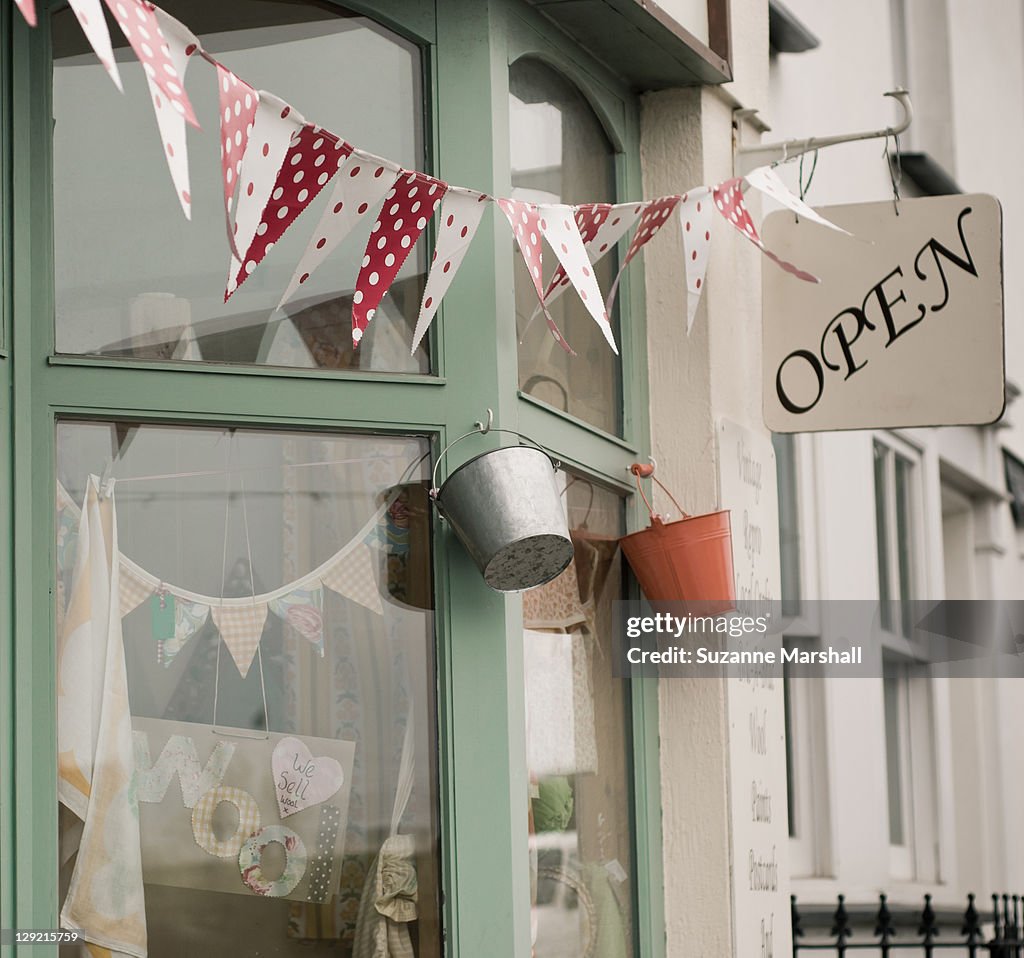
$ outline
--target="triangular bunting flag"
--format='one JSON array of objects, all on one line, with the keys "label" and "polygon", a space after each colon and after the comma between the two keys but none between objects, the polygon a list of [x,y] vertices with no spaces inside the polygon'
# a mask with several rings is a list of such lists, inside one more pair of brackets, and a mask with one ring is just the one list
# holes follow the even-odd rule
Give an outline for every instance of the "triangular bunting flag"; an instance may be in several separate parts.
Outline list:
[{"label": "triangular bunting flag", "polygon": [[558,344],[570,355],[576,355],[567,342],[545,306],[542,284],[542,253],[540,217],[537,207],[533,204],[511,199],[498,199],[497,203],[504,213],[512,229],[518,246],[534,286],[550,332]]},{"label": "triangular bunting flag", "polygon": [[114,57],[106,19],[103,13],[99,0],[70,0],[70,5],[85,35],[97,57],[108,73],[118,90],[123,92],[122,83]]},{"label": "triangular bunting flag", "polygon": [[139,606],[156,591],[155,587],[150,580],[145,577],[135,565],[122,557],[119,580],[119,604],[120,614],[122,618],[127,615]]},{"label": "triangular bunting flag", "polygon": [[782,259],[765,247],[755,227],[743,199],[743,193],[741,188],[742,178],[736,177],[714,187],[713,194],[715,205],[723,217],[742,235],[755,245],[767,256],[783,269],[802,280],[815,283],[821,282],[817,277]]},{"label": "triangular bunting flag", "polygon": [[206,622],[210,613],[210,606],[189,601],[176,596],[174,601],[175,624],[173,637],[158,642],[158,663],[169,668],[177,655]]},{"label": "triangular bunting flag", "polygon": [[[264,91],[260,91],[258,107],[247,147],[243,156],[233,229],[237,250],[248,250],[256,234],[263,212],[275,189],[274,185],[292,140],[304,126],[305,120],[285,102]],[[232,254],[225,303],[237,288],[237,273],[249,266]],[[230,166],[225,173],[225,179],[231,172]]]},{"label": "triangular bunting flag", "polygon": [[224,204],[228,236],[233,254],[240,262],[242,258],[236,246],[231,214],[233,200],[242,168],[242,162],[253,127],[260,98],[256,90],[240,79],[231,71],[218,62],[217,69],[220,120],[222,176],[224,192]]},{"label": "triangular bunting flag", "polygon": [[744,177],[750,185],[772,198],[776,202],[808,220],[850,236],[852,234],[821,216],[801,199],[791,192],[772,167],[766,166],[755,169]]},{"label": "triangular bunting flag", "polygon": [[267,604],[253,601],[244,604],[212,606],[211,611],[214,622],[242,677],[246,676],[258,648],[267,616],[268,610]]},{"label": "triangular bunting flag", "polygon": [[446,195],[442,206],[436,244],[419,314],[416,325],[410,353],[414,353],[426,332],[457,272],[460,267],[478,228],[488,197],[483,194],[453,186]]},{"label": "triangular bunting flag", "polygon": [[700,188],[684,195],[679,206],[684,251],[687,285],[687,335],[691,331],[703,289],[710,252],[712,203],[709,188]]},{"label": "triangular bunting flag", "polygon": [[618,353],[598,284],[571,206],[554,204],[539,206],[539,225],[542,233],[550,245],[567,277],[576,289],[583,303],[601,330],[613,351]]},{"label": "triangular bunting flag", "polygon": [[308,245],[279,304],[283,306],[306,281],[336,247],[395,184],[400,168],[389,161],[353,152],[340,171],[331,195]]},{"label": "triangular bunting flag", "polygon": [[15,0],[16,5],[23,15],[28,24],[34,28],[37,24],[37,19],[34,0]]},{"label": "triangular bunting flag", "polygon": [[353,147],[326,130],[307,124],[291,142],[252,242],[241,259],[242,266],[236,277],[236,283],[240,286],[282,236],[287,229],[308,206],[344,163],[352,151]]},{"label": "triangular bunting flag", "polygon": [[[147,71],[147,82],[157,121],[163,150],[179,202],[187,219],[191,219],[191,205],[185,119],[165,96],[159,86]],[[198,49],[198,41],[186,27],[157,7],[154,12],[168,46],[167,54],[183,84],[191,50]]]},{"label": "triangular bunting flag", "polygon": [[680,195],[670,195],[650,201],[645,204],[636,204],[633,209],[641,215],[638,226],[610,291],[606,305],[607,311],[611,312],[623,272],[637,254],[657,233],[665,223],[681,199]]},{"label": "triangular bunting flag", "polygon": [[339,557],[338,561],[320,577],[324,586],[378,614],[383,614],[383,605],[379,588],[374,572],[373,555],[368,545],[361,543]]},{"label": "triangular bunting flag", "polygon": [[352,311],[352,337],[354,347],[358,345],[378,306],[448,189],[447,184],[424,173],[403,171],[387,197],[369,238],[356,282]]},{"label": "triangular bunting flag", "polygon": [[142,65],[149,79],[153,80],[171,104],[172,108],[185,118],[189,123],[198,128],[198,122],[184,88],[183,78],[170,57],[166,39],[163,35],[155,13],[155,7],[144,0],[104,0]]},{"label": "triangular bunting flag", "polygon": [[270,608],[274,613],[314,646],[320,656],[324,657],[323,588],[311,589],[297,589],[287,595],[270,601]]}]

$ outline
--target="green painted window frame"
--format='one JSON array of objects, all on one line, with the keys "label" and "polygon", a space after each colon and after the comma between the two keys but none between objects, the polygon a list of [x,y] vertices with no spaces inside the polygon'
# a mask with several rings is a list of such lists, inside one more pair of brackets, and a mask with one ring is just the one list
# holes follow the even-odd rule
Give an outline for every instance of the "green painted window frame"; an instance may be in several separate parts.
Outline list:
[{"label": "green painted window frame", "polygon": [[[0,63],[10,82],[0,88],[0,116],[11,124],[2,160],[10,165],[10,186],[0,197],[11,274],[20,281],[2,286],[9,303],[11,358],[0,362],[0,377],[9,376],[11,403],[0,429],[1,538],[10,545],[8,571],[0,551],[0,579],[12,581],[0,600],[0,927],[51,928],[57,921],[56,735],[52,604],[56,421],[73,418],[409,433],[432,437],[436,449],[493,408],[496,425],[528,432],[557,451],[569,465],[625,496],[630,528],[645,524],[631,492],[625,466],[649,452],[643,293],[638,273],[623,285],[624,439],[607,435],[518,394],[510,233],[497,216],[486,216],[434,327],[435,376],[324,374],[257,367],[144,363],[54,356],[50,88],[47,2],[39,0],[39,27],[31,31],[9,4],[0,4]],[[521,601],[491,592],[446,525],[435,520],[441,851],[447,954],[455,958],[526,958],[530,952],[527,840],[525,742]],[[344,7],[365,13],[423,47],[429,154],[438,176],[500,195],[508,186],[508,57],[523,37],[571,67],[573,81],[613,112],[622,196],[640,196],[638,109],[631,93],[520,0],[346,0]],[[632,687],[638,929],[641,958],[664,956],[657,681],[637,680]],[[57,954],[35,948],[34,957]]]}]

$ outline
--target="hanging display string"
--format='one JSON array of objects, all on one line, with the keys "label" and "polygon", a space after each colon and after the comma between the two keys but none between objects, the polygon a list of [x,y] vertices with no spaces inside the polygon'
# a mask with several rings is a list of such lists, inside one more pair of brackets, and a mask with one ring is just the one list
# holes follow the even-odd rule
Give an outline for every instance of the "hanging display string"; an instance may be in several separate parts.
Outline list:
[{"label": "hanging display string", "polygon": [[893,198],[895,214],[899,217],[901,195],[900,190],[903,173],[898,133],[892,133],[895,150],[890,152],[889,143],[889,135],[886,136],[884,154],[888,167],[893,193]]},{"label": "hanging display string", "polygon": [[814,150],[810,172],[806,182],[804,182],[804,158],[806,154],[801,153],[799,160],[798,176],[799,196],[800,200],[804,201],[806,196],[810,189],[816,169],[819,154],[819,150]]},{"label": "hanging display string", "polygon": [[[266,466],[239,468],[232,470],[206,470],[198,471],[160,474],[122,478],[118,478],[118,483],[126,483],[188,478],[213,477],[224,475],[229,471],[237,474],[252,472],[260,473],[265,472],[272,467]],[[283,463],[278,466],[284,469],[295,469],[321,466],[359,464],[386,459],[401,459],[401,456],[375,456],[333,460],[328,460],[298,463]]]}]

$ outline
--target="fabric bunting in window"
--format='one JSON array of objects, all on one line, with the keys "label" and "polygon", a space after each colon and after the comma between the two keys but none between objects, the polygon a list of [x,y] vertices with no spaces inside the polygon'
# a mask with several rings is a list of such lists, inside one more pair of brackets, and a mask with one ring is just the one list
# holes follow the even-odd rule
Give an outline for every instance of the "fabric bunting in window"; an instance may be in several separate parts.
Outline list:
[{"label": "fabric bunting in window", "polygon": [[711,245],[712,203],[709,189],[703,188],[684,194],[679,207],[687,285],[687,336],[693,325],[705,281]]},{"label": "fabric bunting in window", "polygon": [[133,563],[129,561],[122,561],[119,582],[119,610],[122,617],[128,615],[154,593],[159,584],[154,582],[146,573]]},{"label": "fabric bunting in window", "polygon": [[218,83],[222,174],[227,232],[232,252],[237,260],[242,261],[242,257],[237,248],[232,222],[231,212],[242,169],[242,163],[253,127],[259,102],[259,93],[221,64],[216,63]]},{"label": "fabric bunting in window", "polygon": [[[290,147],[305,123],[304,118],[283,101],[261,90],[253,127],[243,158],[232,230],[238,250],[248,250],[254,239],[261,224],[262,215],[275,189],[275,182]],[[256,268],[253,260],[241,261],[232,254],[225,299],[225,303],[239,286],[239,276],[243,279]],[[232,169],[229,165],[224,175],[226,180],[232,175]]]},{"label": "fabric bunting in window", "polygon": [[267,617],[268,607],[266,602],[259,602],[249,599],[225,600],[223,604],[211,606],[211,614],[222,639],[243,678],[247,675],[258,648]]},{"label": "fabric bunting in window", "polygon": [[488,197],[480,193],[460,188],[451,188],[445,196],[441,210],[436,245],[412,342],[411,355],[417,349],[463,261],[479,225]]},{"label": "fabric bunting in window", "polygon": [[403,171],[392,189],[386,196],[384,205],[372,229],[356,282],[352,311],[352,337],[354,346],[358,346],[383,297],[448,190],[448,184],[422,173]]},{"label": "fabric bunting in window", "polygon": [[163,33],[155,11],[159,8],[145,0],[105,0],[106,4],[138,58],[148,78],[153,80],[163,94],[171,102],[171,107],[195,127],[199,127],[192,105],[185,91],[183,77],[171,57],[168,41]]},{"label": "fabric bunting in window", "polygon": [[[146,78],[151,101],[154,107],[164,155],[167,162],[178,200],[187,219],[191,219],[191,201],[185,119],[163,93],[161,88],[147,70]],[[168,45],[167,54],[183,84],[191,52],[198,48],[198,42],[194,35],[178,21],[157,7],[154,13]]]},{"label": "fabric bunting in window", "polygon": [[321,658],[325,654],[324,645],[323,592],[321,588],[301,588],[269,601],[270,610],[314,646]]},{"label": "fabric bunting in window", "polygon": [[321,218],[314,231],[307,247],[279,304],[279,309],[291,298],[358,223],[362,222],[366,216],[394,186],[400,171],[399,165],[354,150],[340,171]]},{"label": "fabric bunting in window", "polygon": [[87,39],[100,62],[104,67],[119,91],[123,91],[122,81],[115,61],[106,20],[100,4],[100,0],[70,0],[70,5]]},{"label": "fabric bunting in window", "polygon": [[34,0],[15,0],[16,5],[30,26],[35,27],[37,24],[37,18]]},{"label": "fabric bunting in window", "polygon": [[210,606],[176,597],[174,605],[174,636],[159,641],[157,647],[158,662],[165,667],[169,667],[177,655],[193,636],[205,625],[210,613]]},{"label": "fabric bunting in window", "polygon": [[320,579],[324,586],[379,614],[384,613],[380,590],[374,571],[373,555],[364,541],[342,555],[320,574]]}]

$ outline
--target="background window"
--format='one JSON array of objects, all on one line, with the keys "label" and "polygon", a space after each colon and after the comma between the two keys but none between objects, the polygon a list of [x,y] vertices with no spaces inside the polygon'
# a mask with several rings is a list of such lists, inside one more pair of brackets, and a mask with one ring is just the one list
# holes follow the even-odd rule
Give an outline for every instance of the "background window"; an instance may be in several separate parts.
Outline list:
[{"label": "background window", "polygon": [[[225,233],[216,72],[196,57],[187,74],[188,92],[203,131],[188,134],[192,220],[185,220],[169,176],[141,67],[114,23],[110,30],[125,90],[122,97],[92,53],[71,9],[53,13],[54,235],[57,352],[71,354],[382,371],[428,372],[427,346],[408,354],[423,287],[426,257],[423,237],[410,255],[355,353],[351,347],[351,298],[373,217],[367,219],[282,311],[276,310],[334,186],[330,183],[276,245],[257,271],[224,303],[230,255]],[[168,0],[166,11],[184,21],[201,37],[202,45],[253,86],[274,91],[306,116],[353,144],[417,170],[426,167],[421,54],[415,46],[370,21],[334,5],[272,1],[257,3]],[[360,96],[344,95],[356,85]]]},{"label": "background window", "polygon": [[917,472],[914,461],[877,439],[874,446],[875,507],[881,624],[885,630],[909,637],[913,630],[911,600],[918,598],[918,570],[917,529],[915,520]]},{"label": "background window", "polygon": [[[535,59],[523,58],[510,66],[510,127],[513,198],[538,203],[615,202],[615,152],[595,112],[579,90],[555,70]],[[514,251],[516,319],[519,338],[519,384],[525,393],[611,433],[619,434],[622,427],[621,363],[577,295],[571,288],[552,303],[549,312],[578,356],[571,357],[554,341],[542,316],[535,316],[539,300],[519,251]],[[598,285],[607,295],[619,265],[612,251],[594,267]],[[544,256],[544,290],[558,263],[549,249]],[[617,306],[610,319],[617,344],[621,345]]]}]

